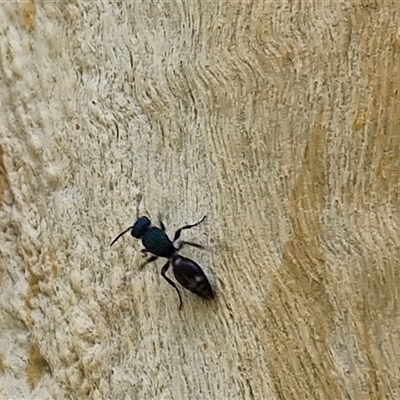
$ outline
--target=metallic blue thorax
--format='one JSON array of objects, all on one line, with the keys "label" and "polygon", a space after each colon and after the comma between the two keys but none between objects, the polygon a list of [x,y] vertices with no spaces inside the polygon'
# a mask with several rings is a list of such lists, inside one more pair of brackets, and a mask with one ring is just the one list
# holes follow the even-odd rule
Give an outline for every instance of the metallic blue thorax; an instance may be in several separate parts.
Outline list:
[{"label": "metallic blue thorax", "polygon": [[142,243],[147,250],[156,256],[170,258],[176,251],[176,250],[171,241],[165,233],[165,232],[160,229],[156,227],[149,227],[145,233],[142,239]]}]

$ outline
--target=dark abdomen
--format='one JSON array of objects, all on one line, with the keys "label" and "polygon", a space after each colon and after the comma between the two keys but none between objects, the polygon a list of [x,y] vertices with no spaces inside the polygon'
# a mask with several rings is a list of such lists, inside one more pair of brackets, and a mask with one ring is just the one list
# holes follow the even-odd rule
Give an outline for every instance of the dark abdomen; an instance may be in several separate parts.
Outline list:
[{"label": "dark abdomen", "polygon": [[173,271],[175,276],[177,280],[182,286],[201,297],[208,299],[212,299],[216,296],[208,279],[199,265],[191,259],[180,256],[178,256],[172,260]]}]

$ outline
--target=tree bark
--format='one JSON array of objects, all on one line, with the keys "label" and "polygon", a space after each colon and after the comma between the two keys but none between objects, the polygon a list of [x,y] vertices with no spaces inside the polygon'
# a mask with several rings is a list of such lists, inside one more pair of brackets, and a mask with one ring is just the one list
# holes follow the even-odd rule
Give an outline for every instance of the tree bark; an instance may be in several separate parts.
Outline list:
[{"label": "tree bark", "polygon": [[[192,2],[26,2],[0,4],[0,179],[1,222],[0,258],[0,399],[88,398],[93,399],[400,399],[399,229],[400,213],[400,63],[399,4],[367,2]],[[181,288],[183,307],[179,312],[177,293],[161,276],[162,259],[139,271],[141,243],[127,234],[110,248],[110,241],[144,214],[157,226],[160,213],[171,238],[176,228],[208,216],[201,225],[183,232],[182,239],[203,244],[207,250],[186,247],[181,253],[197,262],[215,284],[218,299],[208,302]]]}]

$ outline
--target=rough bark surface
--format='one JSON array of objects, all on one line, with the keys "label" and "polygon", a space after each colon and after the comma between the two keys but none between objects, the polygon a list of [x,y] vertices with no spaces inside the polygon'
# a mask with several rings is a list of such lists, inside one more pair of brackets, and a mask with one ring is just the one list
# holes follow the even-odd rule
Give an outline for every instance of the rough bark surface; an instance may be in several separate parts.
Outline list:
[{"label": "rough bark surface", "polygon": [[[400,399],[399,269],[400,249],[400,53],[400,4],[373,2],[166,2],[162,3],[44,2],[0,3],[0,258],[0,399],[88,398],[93,399]],[[177,294],[160,275],[162,260],[139,272],[140,244],[127,234],[110,249],[111,239],[135,221],[137,204],[140,214],[146,214],[155,222],[160,211],[170,232],[207,214],[205,223],[183,234],[184,238],[206,244],[208,251],[187,249],[182,253],[196,260],[215,279],[218,301],[206,302],[182,289],[184,308],[179,312]]]}]

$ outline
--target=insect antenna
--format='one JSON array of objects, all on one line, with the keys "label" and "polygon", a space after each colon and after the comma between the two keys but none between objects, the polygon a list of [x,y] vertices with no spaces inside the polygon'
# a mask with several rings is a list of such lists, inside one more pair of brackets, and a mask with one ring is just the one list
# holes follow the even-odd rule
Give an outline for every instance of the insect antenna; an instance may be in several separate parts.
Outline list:
[{"label": "insect antenna", "polygon": [[111,246],[122,236],[133,228],[133,226],[130,227],[121,233],[112,241]]},{"label": "insect antenna", "polygon": [[[138,219],[139,215],[139,206],[141,202],[142,198],[142,196],[139,192],[136,197],[136,219]],[[122,236],[133,228],[133,226],[130,227],[118,235],[112,242],[110,246],[111,246]]]},{"label": "insect antenna", "polygon": [[139,207],[142,200],[142,196],[139,192],[136,197],[136,219],[140,218],[139,217]]}]

